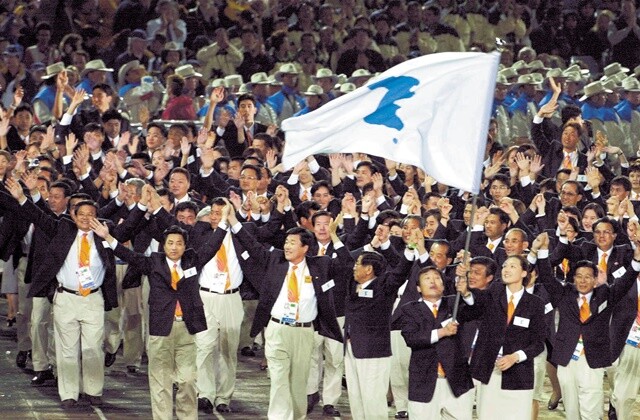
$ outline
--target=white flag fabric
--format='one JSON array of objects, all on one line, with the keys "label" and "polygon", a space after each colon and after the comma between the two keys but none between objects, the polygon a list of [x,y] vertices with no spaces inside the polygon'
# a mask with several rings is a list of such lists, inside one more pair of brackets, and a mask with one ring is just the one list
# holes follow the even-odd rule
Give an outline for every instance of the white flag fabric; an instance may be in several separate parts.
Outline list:
[{"label": "white flag fabric", "polygon": [[441,183],[475,193],[479,192],[482,167],[498,67],[500,57],[499,53],[455,53],[451,52],[423,56],[406,61],[384,72],[353,92],[338,98],[308,114],[284,120],[281,127],[287,135],[282,162],[286,168],[291,168],[309,155],[323,153],[366,153],[417,166]]}]

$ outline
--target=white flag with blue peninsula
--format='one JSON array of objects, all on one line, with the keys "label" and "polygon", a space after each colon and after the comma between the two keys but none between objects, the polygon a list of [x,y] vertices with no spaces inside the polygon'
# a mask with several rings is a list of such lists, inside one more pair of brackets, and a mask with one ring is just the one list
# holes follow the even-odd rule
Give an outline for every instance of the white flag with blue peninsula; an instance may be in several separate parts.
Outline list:
[{"label": "white flag with blue peninsula", "polygon": [[475,193],[479,192],[483,160],[500,53],[450,53],[427,55],[406,61],[384,72],[353,92],[338,98],[308,114],[283,121],[282,128],[287,135],[282,162],[286,168],[290,168],[311,154],[328,153],[366,153],[419,167],[441,183]]}]

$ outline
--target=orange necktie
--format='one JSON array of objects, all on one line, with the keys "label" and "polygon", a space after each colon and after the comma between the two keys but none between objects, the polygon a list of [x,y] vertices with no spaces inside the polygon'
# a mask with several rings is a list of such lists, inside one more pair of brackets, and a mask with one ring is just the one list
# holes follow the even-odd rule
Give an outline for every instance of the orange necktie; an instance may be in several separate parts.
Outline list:
[{"label": "orange necktie", "polygon": [[228,269],[226,249],[223,243],[215,255],[217,268],[219,272],[227,273],[227,277],[225,285],[225,291],[230,289],[231,285],[230,275],[229,274]]},{"label": "orange necktie", "polygon": [[490,243],[486,246],[491,250],[489,251],[493,251],[495,247],[496,246],[492,243]]},{"label": "orange necktie", "polygon": [[566,169],[572,169],[573,167],[570,156],[569,155],[565,155],[563,162],[563,168]]},{"label": "orange necktie", "polygon": [[324,256],[326,252],[326,248],[323,246],[321,247],[320,248],[318,254],[320,256]]},{"label": "orange necktie", "polygon": [[[89,267],[90,263],[90,245],[88,239],[88,233],[83,233],[81,239],[79,257],[79,267]],[[91,289],[82,287],[84,286],[79,282],[78,290],[80,295],[84,297],[90,294]]]},{"label": "orange necktie", "polygon": [[[299,303],[299,295],[298,282],[296,272],[298,266],[294,265],[291,273],[288,280],[288,301],[294,303]],[[296,319],[298,319],[298,311],[296,311]]]},{"label": "orange necktie", "polygon": [[[171,272],[171,285],[174,290],[177,290],[177,285],[180,280],[180,277],[177,271],[177,265],[178,264],[174,263],[173,268]],[[175,311],[175,316],[180,317],[182,316],[182,312],[181,307],[179,301],[177,301]]]},{"label": "orange necktie", "polygon": [[309,200],[309,196],[306,189],[303,192],[302,196],[301,197],[301,201],[304,202]]},{"label": "orange necktie", "polygon": [[[443,368],[440,362],[438,362],[437,369],[438,377],[445,377],[445,373]],[[437,318],[438,312],[437,305],[435,304],[433,304],[432,309],[432,311],[434,318]]]},{"label": "orange necktie", "polygon": [[603,253],[599,262],[598,267],[602,272],[607,273],[607,262],[606,257],[607,259],[607,253]]},{"label": "orange necktie", "polygon": [[580,321],[583,323],[587,321],[589,319],[590,315],[590,308],[585,296],[582,296],[582,303],[580,307]]},{"label": "orange necktie", "polygon": [[507,325],[510,324],[514,314],[515,310],[515,306],[513,301],[515,296],[511,295],[508,305],[507,310],[507,317],[508,317],[507,321]]}]

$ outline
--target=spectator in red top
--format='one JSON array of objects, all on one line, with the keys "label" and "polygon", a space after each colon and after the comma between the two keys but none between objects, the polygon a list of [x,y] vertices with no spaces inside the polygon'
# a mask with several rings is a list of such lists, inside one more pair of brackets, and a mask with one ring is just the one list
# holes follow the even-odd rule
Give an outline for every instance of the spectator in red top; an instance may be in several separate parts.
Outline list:
[{"label": "spectator in red top", "polygon": [[184,95],[185,79],[175,73],[167,78],[167,91],[169,98],[165,109],[162,114],[162,119],[167,120],[194,120],[197,118],[191,97]]}]

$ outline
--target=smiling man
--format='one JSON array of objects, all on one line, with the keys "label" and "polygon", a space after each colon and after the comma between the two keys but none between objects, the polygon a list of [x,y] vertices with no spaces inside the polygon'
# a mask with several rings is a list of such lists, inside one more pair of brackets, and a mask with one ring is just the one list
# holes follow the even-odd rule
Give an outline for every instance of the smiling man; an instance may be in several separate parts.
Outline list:
[{"label": "smiling man", "polygon": [[[574,265],[565,284],[557,281],[550,272],[550,265],[545,262],[544,268],[548,271],[539,275],[549,293],[551,304],[559,310],[560,320],[552,356],[550,362],[558,364],[558,377],[567,418],[601,418],[604,404],[603,380],[605,368],[611,365],[610,340],[608,332],[613,309],[633,285],[640,271],[640,248],[637,237],[632,237],[636,245],[631,264],[623,265],[608,275],[611,284],[598,285],[600,268],[593,261],[581,260]],[[610,237],[613,232],[612,224],[602,220],[594,226],[598,247],[612,245],[612,241],[600,237]],[[546,252],[538,252],[539,260],[546,260]]]}]

